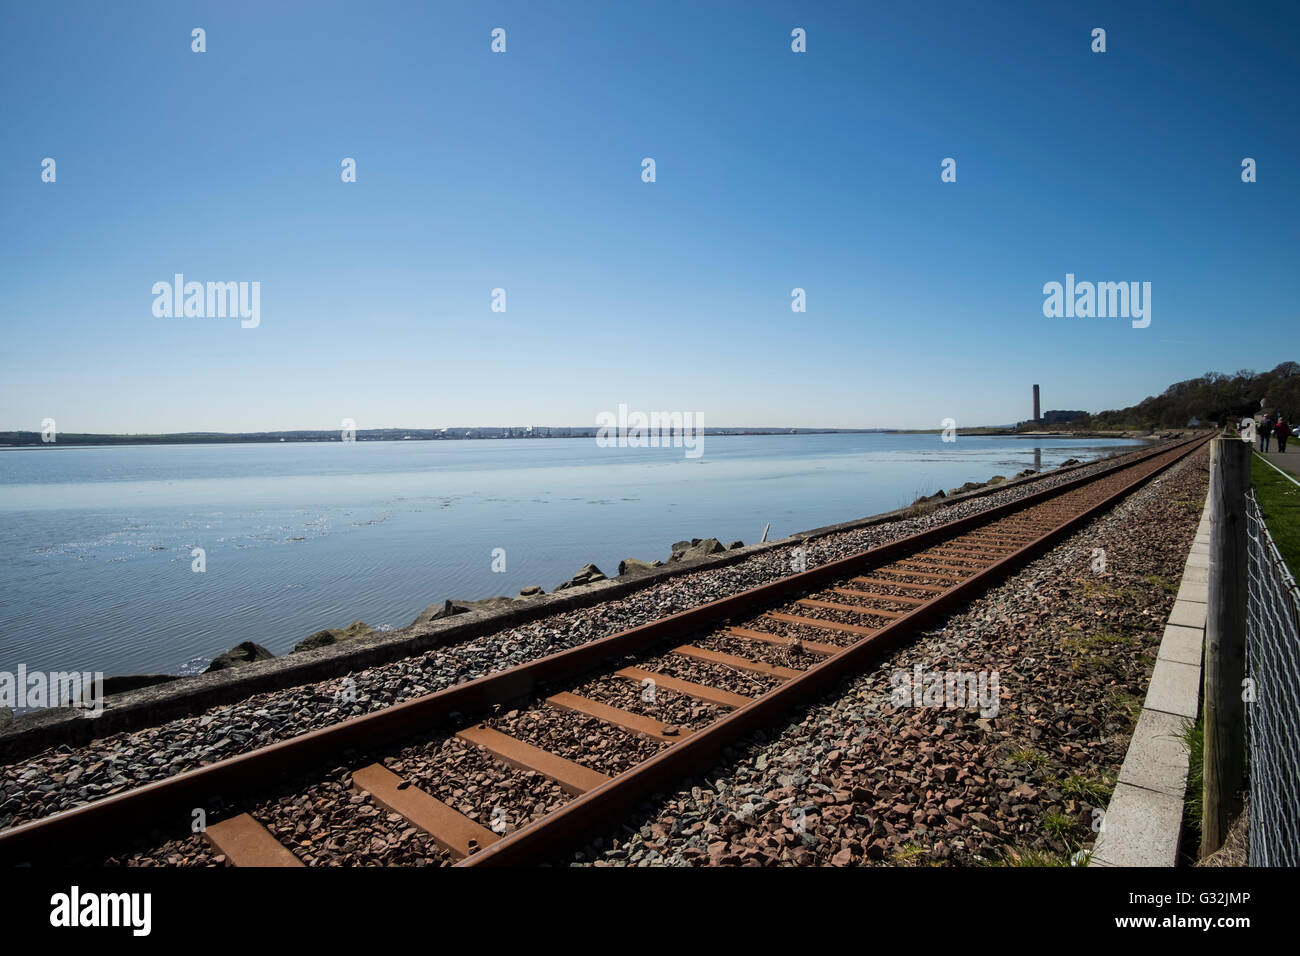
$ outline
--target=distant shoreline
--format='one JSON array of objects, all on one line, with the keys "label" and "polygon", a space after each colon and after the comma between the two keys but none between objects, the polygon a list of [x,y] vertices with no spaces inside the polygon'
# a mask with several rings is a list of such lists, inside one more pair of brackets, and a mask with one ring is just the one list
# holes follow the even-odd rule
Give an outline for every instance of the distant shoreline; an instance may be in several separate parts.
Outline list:
[{"label": "distant shoreline", "polygon": [[[314,430],[256,433],[178,433],[154,435],[132,435],[77,433],[58,434],[54,442],[43,442],[39,432],[0,432],[0,449],[115,446],[324,443],[342,441],[339,431]],[[534,430],[499,428],[415,429],[386,429],[356,430],[354,441],[362,442],[518,440],[544,440],[570,438],[596,438],[597,427],[548,427]],[[1155,439],[1158,435],[1129,430],[1107,431],[1056,431],[1022,432],[1006,427],[992,426],[956,430],[957,437],[1000,437],[1026,439]],[[706,437],[747,436],[897,434],[901,435],[940,434],[943,429],[734,428],[704,428]]]}]

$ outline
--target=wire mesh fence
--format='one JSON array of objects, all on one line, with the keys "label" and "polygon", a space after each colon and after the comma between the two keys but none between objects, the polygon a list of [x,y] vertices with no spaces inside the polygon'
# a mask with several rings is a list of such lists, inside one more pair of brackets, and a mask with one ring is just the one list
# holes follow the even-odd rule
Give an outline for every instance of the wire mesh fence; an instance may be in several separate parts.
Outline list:
[{"label": "wire mesh fence", "polygon": [[1265,524],[1253,488],[1247,493],[1248,583],[1246,651],[1246,674],[1254,680],[1255,701],[1246,705],[1250,788],[1248,859],[1251,866],[1300,866],[1300,589],[1282,559]]}]

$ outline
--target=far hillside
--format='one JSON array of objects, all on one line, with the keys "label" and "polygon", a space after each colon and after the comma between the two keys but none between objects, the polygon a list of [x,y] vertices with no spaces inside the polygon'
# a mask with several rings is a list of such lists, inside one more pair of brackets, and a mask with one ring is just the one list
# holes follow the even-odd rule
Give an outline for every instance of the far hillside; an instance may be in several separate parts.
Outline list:
[{"label": "far hillside", "polygon": [[1258,373],[1252,370],[1242,370],[1230,375],[1212,372],[1197,378],[1175,383],[1158,396],[1149,397],[1134,406],[1119,410],[1103,411],[1092,417],[1089,423],[1093,429],[1148,429],[1185,427],[1194,420],[1200,424],[1213,425],[1266,411],[1274,415],[1281,414],[1293,422],[1300,418],[1300,364],[1288,360],[1268,372]]}]

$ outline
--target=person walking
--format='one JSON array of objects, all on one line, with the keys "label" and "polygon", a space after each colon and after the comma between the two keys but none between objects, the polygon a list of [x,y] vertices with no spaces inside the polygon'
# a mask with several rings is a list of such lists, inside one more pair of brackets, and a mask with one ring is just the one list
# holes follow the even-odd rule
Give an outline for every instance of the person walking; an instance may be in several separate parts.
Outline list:
[{"label": "person walking", "polygon": [[1261,452],[1266,453],[1269,451],[1269,443],[1271,430],[1271,426],[1267,416],[1263,416],[1259,424],[1258,430],[1258,434]]},{"label": "person walking", "polygon": [[1283,416],[1279,415],[1274,430],[1274,435],[1277,440],[1279,453],[1285,453],[1286,449],[1287,440],[1290,435],[1291,429],[1289,425],[1284,420]]}]

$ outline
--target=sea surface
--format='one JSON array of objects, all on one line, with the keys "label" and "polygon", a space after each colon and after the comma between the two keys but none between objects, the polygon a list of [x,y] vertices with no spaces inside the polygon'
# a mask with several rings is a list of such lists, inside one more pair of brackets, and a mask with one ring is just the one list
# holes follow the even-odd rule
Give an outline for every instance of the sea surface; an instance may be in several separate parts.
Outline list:
[{"label": "sea surface", "polygon": [[[13,448],[0,450],[0,669],[101,671],[108,674],[197,672],[213,657],[248,639],[280,655],[313,631],[361,620],[381,630],[405,626],[434,601],[515,594],[529,584],[550,590],[591,561],[612,577],[621,558],[666,559],[673,541],[695,537],[756,543],[770,521],[772,538],[897,508],[934,491],[1141,444],[1117,439],[1024,439],[964,436],[945,444],[938,435],[867,434],[705,436],[702,457],[690,459],[679,449],[601,448],[591,439],[425,441]],[[193,549],[204,549],[205,571],[195,572]],[[505,571],[493,571],[494,549],[503,549]]]}]

